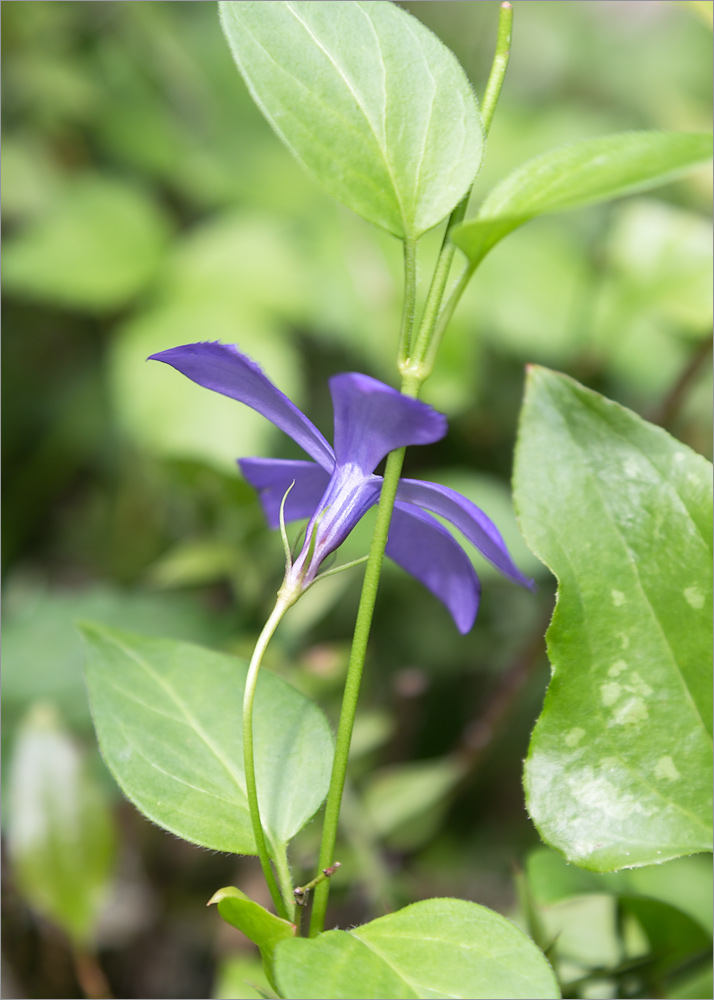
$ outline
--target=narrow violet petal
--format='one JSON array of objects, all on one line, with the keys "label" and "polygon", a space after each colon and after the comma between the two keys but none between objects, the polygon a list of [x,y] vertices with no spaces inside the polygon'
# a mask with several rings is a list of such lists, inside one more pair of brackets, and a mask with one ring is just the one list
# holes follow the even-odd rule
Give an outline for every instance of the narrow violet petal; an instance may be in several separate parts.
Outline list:
[{"label": "narrow violet petal", "polygon": [[449,610],[459,631],[464,635],[473,627],[480,599],[480,581],[467,555],[446,529],[432,516],[413,505],[397,502],[393,514],[385,553],[429,589]]},{"label": "narrow violet petal", "polygon": [[464,496],[453,490],[438,484],[407,479],[401,479],[396,497],[401,501],[413,503],[443,517],[460,530],[499,571],[514,582],[532,589],[533,582],[523,575],[512,560],[504,541],[497,528],[484,512]]},{"label": "narrow violet petal", "polygon": [[225,345],[218,342],[202,342],[173,348],[153,355],[148,360],[157,360],[169,364],[198,384],[235,399],[256,410],[295,440],[302,448],[324,468],[331,472],[334,466],[333,451],[323,436],[307,417],[271,382],[256,363],[238,351],[236,345]]},{"label": "narrow violet petal", "polygon": [[314,514],[330,480],[329,474],[320,466],[312,462],[267,459],[261,458],[245,458],[238,461],[243,477],[258,491],[261,504],[270,528],[277,529],[280,524],[280,510],[283,498],[289,489],[284,508],[285,522],[310,518]]},{"label": "narrow violet petal", "polygon": [[434,443],[445,435],[447,428],[446,418],[428,405],[405,396],[385,384],[370,377],[356,373],[343,373],[329,380],[333,403],[335,427],[335,454],[339,464],[355,464],[366,474],[372,473],[383,457],[394,449],[410,445]]}]

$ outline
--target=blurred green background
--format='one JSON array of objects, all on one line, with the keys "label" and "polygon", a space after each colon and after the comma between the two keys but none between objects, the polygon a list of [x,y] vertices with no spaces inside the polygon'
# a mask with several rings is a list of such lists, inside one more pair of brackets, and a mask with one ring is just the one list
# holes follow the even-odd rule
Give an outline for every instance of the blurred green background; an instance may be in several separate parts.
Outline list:
[{"label": "blurred green background", "polygon": [[[71,958],[67,896],[85,891],[89,924],[75,934],[78,951],[98,949],[116,996],[240,996],[253,953],[204,903],[216,888],[233,883],[260,897],[258,863],[203,852],[154,829],[120,798],[95,749],[82,676],[82,650],[72,622],[83,618],[248,654],[282,577],[282,549],[234,464],[240,455],[300,456],[296,446],[255,414],[144,359],[155,351],[199,339],[234,341],[331,437],[330,374],[356,369],[393,383],[400,304],[401,245],[330,200],[295,164],[253,105],[222,40],[215,5],[207,2],[14,2],[2,5],[3,142],[2,146],[4,579],[3,765],[11,790],[2,807],[12,858],[4,857],[4,996],[73,997],[92,974]],[[407,474],[445,482],[470,496],[499,524],[523,570],[538,579],[536,596],[512,588],[480,563],[485,593],[476,628],[460,638],[443,607],[393,566],[384,573],[370,650],[341,860],[351,876],[336,879],[333,919],[344,926],[423,895],[461,895],[510,913],[516,900],[511,867],[539,842],[524,812],[519,768],[549,675],[542,639],[552,605],[554,582],[522,544],[511,508],[509,476],[525,363],[538,362],[569,373],[666,427],[701,453],[711,453],[711,184],[706,170],[645,197],[531,224],[509,238],[486,260],[458,311],[424,397],[450,417],[447,440],[407,456]],[[711,34],[691,3],[516,1],[513,55],[474,201],[506,171],[555,144],[629,128],[703,129],[711,120]],[[336,715],[361,580],[356,570],[318,586],[286,617],[267,662]],[[56,776],[49,784],[87,780],[108,805],[105,860],[83,877],[83,841],[69,835],[39,875],[22,853],[23,816],[40,802],[24,778],[25,754],[52,775],[48,731],[83,762],[82,777]],[[483,1],[403,3],[455,50],[479,93],[488,75],[499,4]],[[296,869],[310,875],[319,830],[312,823],[295,844]],[[367,552],[369,518],[346,543],[345,560]],[[420,272],[426,281],[442,234],[425,237]],[[47,886],[58,866],[74,864],[70,888]],[[571,995],[613,995],[590,986]]]}]

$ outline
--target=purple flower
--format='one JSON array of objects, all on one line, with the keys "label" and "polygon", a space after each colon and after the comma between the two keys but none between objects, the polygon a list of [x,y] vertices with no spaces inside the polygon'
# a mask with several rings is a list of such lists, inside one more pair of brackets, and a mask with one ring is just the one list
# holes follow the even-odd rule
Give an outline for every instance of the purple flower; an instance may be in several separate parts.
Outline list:
[{"label": "purple flower", "polygon": [[[231,397],[255,409],[295,440],[314,461],[245,458],[238,461],[244,476],[257,490],[270,527],[279,528],[282,501],[286,521],[309,519],[302,551],[288,568],[283,586],[296,597],[314,580],[324,559],[341,544],[361,518],[379,500],[382,478],[373,473],[378,464],[392,450],[410,445],[434,443],[446,434],[446,418],[426,404],[403,395],[371,377],[355,373],[338,374],[329,381],[334,411],[334,451],[310,420],[264,375],[259,366],[230,345],[208,342],[177,347],[154,355],[151,359],[165,362],[202,386]],[[520,585],[531,586],[511,559],[500,533],[484,512],[459,493],[434,483],[402,478],[399,485],[385,553],[430,590],[448,608],[460,632],[467,633],[475,621],[480,595],[480,582],[465,551],[432,514],[438,514],[455,526],[502,574]]]}]

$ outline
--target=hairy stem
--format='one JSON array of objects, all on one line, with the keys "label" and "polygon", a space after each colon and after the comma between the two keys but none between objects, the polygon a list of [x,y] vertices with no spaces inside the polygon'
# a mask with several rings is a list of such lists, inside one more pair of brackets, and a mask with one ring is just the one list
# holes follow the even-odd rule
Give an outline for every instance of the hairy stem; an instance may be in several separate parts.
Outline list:
[{"label": "hairy stem", "polygon": [[416,241],[407,238],[404,242],[404,297],[398,354],[399,364],[405,363],[409,355],[416,310],[416,291],[417,287],[416,266],[417,261],[416,252]]},{"label": "hairy stem", "polygon": [[489,133],[505,76],[508,64],[512,37],[513,11],[511,3],[506,0],[501,4],[499,19],[496,49],[481,107],[481,116],[485,134]]},{"label": "hairy stem", "polygon": [[281,844],[276,849],[276,853],[274,859],[274,865],[278,880],[283,901],[288,912],[286,917],[292,922],[296,922],[297,912],[297,906],[293,892],[292,879],[288,860],[286,844]]},{"label": "hairy stem", "polygon": [[[253,725],[253,709],[255,694],[260,667],[266,647],[290,604],[279,593],[277,602],[258,639],[252,655],[246,680],[243,704],[243,747],[246,788],[252,826],[260,862],[277,914],[286,919],[290,919],[289,915],[292,911],[292,895],[290,886],[279,886],[274,873],[260,816],[255,769]],[[286,888],[288,897],[285,901]]]}]

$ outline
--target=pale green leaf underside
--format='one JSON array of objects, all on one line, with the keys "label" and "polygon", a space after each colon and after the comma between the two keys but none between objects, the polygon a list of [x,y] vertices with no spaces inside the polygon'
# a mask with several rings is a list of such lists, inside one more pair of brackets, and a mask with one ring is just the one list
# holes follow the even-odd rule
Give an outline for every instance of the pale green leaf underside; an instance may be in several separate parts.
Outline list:
[{"label": "pale green leaf underside", "polygon": [[483,998],[515,1000],[522,998],[556,998],[560,996],[553,973],[544,956],[524,934],[502,916],[474,903],[458,899],[435,898],[419,902],[348,932],[332,930],[313,939],[295,938],[280,942],[276,948],[275,975],[282,994],[299,1000],[316,996],[389,1000],[396,998]]},{"label": "pale green leaf underside", "polygon": [[[88,646],[86,674],[93,717],[102,754],[125,795],[151,820],[178,836],[211,849],[246,854],[256,854],[245,788],[241,732],[242,701],[247,665],[233,657],[185,643],[149,638],[94,625],[83,625],[82,632]],[[272,845],[284,844],[301,829],[319,807],[327,792],[333,753],[332,735],[322,711],[280,678],[266,670],[259,677],[254,714],[257,777],[262,822]]]},{"label": "pale green leaf underside", "polygon": [[475,218],[454,230],[453,239],[475,265],[507,234],[536,216],[577,208],[617,198],[669,182],[689,170],[708,161],[712,154],[712,136],[706,133],[652,132],[644,131],[615,134],[582,141],[553,149],[522,164],[495,187],[486,197]]},{"label": "pale green leaf underside", "polygon": [[481,163],[483,135],[476,101],[465,74],[453,54],[420,22],[390,2],[333,1],[329,3],[268,0],[252,1],[219,3],[223,29],[238,67],[257,105],[291,152],[331,194],[365,218],[400,237],[416,238],[445,218],[467,192]]},{"label": "pale green leaf underside", "polygon": [[516,452],[515,499],[527,543],[559,579],[557,607],[546,638],[554,675],[532,739],[524,776],[528,808],[543,838],[576,864],[599,871],[649,864],[711,848],[711,465],[665,432],[566,377],[537,367],[529,375]]}]

